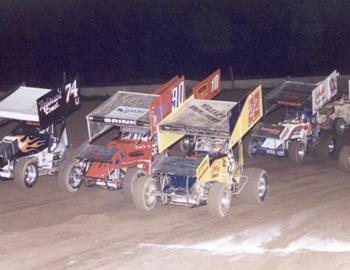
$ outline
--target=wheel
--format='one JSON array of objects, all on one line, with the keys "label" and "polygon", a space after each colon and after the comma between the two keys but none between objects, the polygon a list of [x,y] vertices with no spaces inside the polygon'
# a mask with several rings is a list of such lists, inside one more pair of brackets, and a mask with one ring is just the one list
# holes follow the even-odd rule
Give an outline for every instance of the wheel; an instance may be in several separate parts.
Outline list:
[{"label": "wheel", "polygon": [[319,134],[319,140],[316,146],[315,151],[317,155],[322,157],[329,158],[335,158],[337,155],[337,149],[338,151],[336,136],[330,133],[326,132]]},{"label": "wheel", "polygon": [[140,170],[139,169],[135,167],[130,167],[132,168],[128,168],[124,177],[123,182],[123,193],[126,200],[131,202],[133,198],[135,183],[138,178],[141,174]]},{"label": "wheel", "polygon": [[17,161],[15,165],[14,174],[14,180],[17,185],[21,187],[28,188],[30,188],[34,186],[37,181],[38,177],[38,172],[37,163],[36,159],[32,158],[22,158]]},{"label": "wheel", "polygon": [[252,159],[258,155],[259,140],[256,137],[249,135],[244,139],[244,146],[243,144],[244,150],[244,157]]},{"label": "wheel", "polygon": [[150,176],[142,176],[140,177],[139,177],[135,184],[135,186],[133,200],[136,209],[144,211],[148,211],[152,210],[155,206],[157,201],[157,198],[152,192],[157,190],[157,185],[155,180]]},{"label": "wheel", "polygon": [[207,202],[208,210],[211,216],[216,217],[225,217],[228,213],[231,207],[232,196],[232,192],[229,185],[223,183],[217,182],[215,182],[212,186],[209,191]]},{"label": "wheel", "polygon": [[184,156],[192,152],[195,146],[195,138],[192,136],[185,136],[180,140],[178,141],[173,145],[167,149],[167,154],[171,156]]},{"label": "wheel", "polygon": [[343,118],[335,118],[333,121],[333,129],[336,134],[340,136],[344,135],[345,129],[346,128],[346,124]]},{"label": "wheel", "polygon": [[338,163],[339,163],[340,168],[346,171],[350,172],[350,145],[347,145],[343,146],[340,152],[339,157]]},{"label": "wheel", "polygon": [[240,193],[238,199],[241,202],[253,204],[260,204],[264,202],[267,196],[269,188],[268,180],[268,176],[265,170],[257,168],[248,168],[244,170],[244,174],[247,178],[247,182]]},{"label": "wheel", "polygon": [[296,141],[292,141],[289,146],[289,153],[288,155],[289,159],[297,163],[297,164],[301,164],[304,160],[306,153],[306,146],[303,142],[294,140]]},{"label": "wheel", "polygon": [[78,191],[78,190],[80,186],[83,181],[83,174],[82,170],[78,164],[78,160],[74,158],[73,154],[73,150],[67,150],[70,152],[67,152],[65,157],[65,161],[61,164],[58,176],[58,184],[60,189],[64,191],[73,193]]},{"label": "wheel", "polygon": [[192,152],[195,146],[195,138],[192,136],[185,136],[180,142],[180,147],[181,151],[185,154],[188,154]]}]

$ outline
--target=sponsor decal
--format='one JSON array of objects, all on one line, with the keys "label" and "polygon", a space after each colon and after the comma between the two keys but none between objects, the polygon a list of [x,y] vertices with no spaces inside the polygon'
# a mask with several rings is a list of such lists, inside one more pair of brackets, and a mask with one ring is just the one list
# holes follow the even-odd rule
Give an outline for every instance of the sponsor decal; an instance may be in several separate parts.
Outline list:
[{"label": "sponsor decal", "polygon": [[135,120],[135,121],[145,115],[148,111],[148,109],[144,108],[133,107],[125,106],[119,106],[106,116],[111,117],[113,117],[122,119]]},{"label": "sponsor decal", "polygon": [[215,117],[220,118],[222,119],[226,117],[227,116],[223,113],[212,107],[211,105],[207,104],[202,104],[201,107],[202,108],[208,112],[214,115]]},{"label": "sponsor decal", "polygon": [[261,100],[261,91],[257,91],[257,92],[252,94],[249,99],[248,104],[249,118],[249,122],[248,126],[250,126],[255,123],[256,119],[257,121],[258,119],[262,113],[260,108]]},{"label": "sponsor decal", "polygon": [[62,96],[60,92],[57,92],[56,96],[50,97],[44,100],[40,100],[38,104],[39,106],[39,111],[45,113],[43,114],[48,115],[60,107],[60,101],[62,98]]},{"label": "sponsor decal", "polygon": [[[110,118],[104,118],[104,122],[107,123],[117,124],[124,125],[137,125],[137,121],[135,120],[126,119]],[[93,118],[92,119],[93,121]]]},{"label": "sponsor decal", "polygon": [[203,110],[197,106],[196,105],[192,105],[188,107],[190,108],[189,109],[196,113],[197,113],[203,116],[209,120],[215,122],[222,120],[218,118],[212,115],[211,115],[207,112]]}]

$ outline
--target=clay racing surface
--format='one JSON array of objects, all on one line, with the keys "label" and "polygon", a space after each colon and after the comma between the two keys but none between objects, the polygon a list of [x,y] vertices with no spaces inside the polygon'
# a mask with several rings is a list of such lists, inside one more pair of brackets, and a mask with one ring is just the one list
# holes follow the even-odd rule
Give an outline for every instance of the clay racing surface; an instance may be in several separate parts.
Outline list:
[{"label": "clay racing surface", "polygon": [[[217,219],[209,217],[206,206],[193,209],[179,206],[157,206],[151,213],[142,213],[135,210],[132,204],[125,201],[121,191],[111,192],[99,189],[82,187],[76,194],[69,194],[58,191],[57,175],[41,177],[34,188],[25,190],[17,187],[13,181],[0,182],[0,269],[175,269],[346,269],[350,269],[350,175],[339,171],[336,161],[318,159],[314,157],[309,158],[305,165],[297,166],[286,159],[278,159],[271,157],[264,157],[248,162],[248,166],[265,168],[269,174],[270,192],[266,203],[260,206],[237,204],[233,204],[230,214],[227,218]],[[83,117],[100,103],[87,101],[80,110],[67,119],[71,143],[77,146],[87,139],[86,124]],[[6,127],[2,127],[1,132],[6,132]]]}]

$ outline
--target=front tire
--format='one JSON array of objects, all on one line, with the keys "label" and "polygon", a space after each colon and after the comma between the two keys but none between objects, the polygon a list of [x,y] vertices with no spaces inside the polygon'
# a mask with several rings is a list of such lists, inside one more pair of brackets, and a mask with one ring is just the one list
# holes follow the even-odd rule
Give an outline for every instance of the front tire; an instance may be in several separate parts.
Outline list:
[{"label": "front tire", "polygon": [[212,186],[209,191],[207,202],[208,210],[210,215],[214,217],[225,217],[229,212],[231,208],[232,196],[232,192],[229,185],[223,183],[217,182],[215,182]]},{"label": "front tire", "polygon": [[67,192],[73,193],[77,192],[83,180],[83,173],[81,169],[78,165],[78,160],[77,160],[73,157],[67,157],[66,161],[62,164],[58,175],[58,184],[60,189]]},{"label": "front tire", "polygon": [[265,201],[268,194],[269,189],[268,178],[266,171],[258,168],[247,168],[244,173],[247,178],[247,182],[243,189],[238,196],[239,196],[238,201],[245,203],[254,204],[261,204]]},{"label": "front tire", "polygon": [[146,176],[142,176],[136,181],[133,199],[134,204],[137,210],[145,211],[149,211],[153,209],[156,205],[157,201],[157,197],[156,196],[152,194],[152,192],[157,190],[157,185],[155,180],[150,176],[144,175]]},{"label": "front tire", "polygon": [[16,164],[15,165],[14,176],[14,180],[17,185],[24,188],[32,188],[35,184],[37,182],[38,176],[38,170],[37,166],[36,159],[30,158],[23,158],[19,160],[18,160]]},{"label": "front tire", "polygon": [[347,145],[343,146],[340,152],[339,157],[338,163],[339,163],[340,168],[348,172],[350,172],[350,145]]},{"label": "front tire", "polygon": [[289,159],[293,161],[298,164],[302,164],[306,155],[306,146],[303,142],[299,141],[292,141],[289,146],[289,153],[288,155]]}]

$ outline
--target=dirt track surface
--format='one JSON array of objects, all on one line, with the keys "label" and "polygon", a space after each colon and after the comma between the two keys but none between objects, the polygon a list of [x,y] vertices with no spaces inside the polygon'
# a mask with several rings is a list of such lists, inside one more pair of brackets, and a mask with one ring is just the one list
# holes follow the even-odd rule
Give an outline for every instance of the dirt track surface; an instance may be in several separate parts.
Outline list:
[{"label": "dirt track surface", "polygon": [[[125,201],[121,191],[113,192],[99,189],[82,187],[76,194],[69,194],[60,192],[57,185],[57,175],[42,177],[34,188],[25,190],[17,187],[13,181],[0,182],[0,269],[174,269],[350,269],[350,228],[348,219],[350,212],[350,175],[338,170],[336,161],[311,158],[303,166],[296,166],[286,159],[258,158],[247,165],[266,169],[269,174],[270,192],[266,203],[260,206],[252,205],[234,204],[229,217],[222,219],[211,218],[208,214],[205,206],[193,209],[179,206],[157,206],[155,210],[148,213],[142,213],[135,210],[132,204]],[[68,130],[71,142],[77,146],[87,138],[85,122],[83,116],[96,106],[97,102],[86,102],[80,111],[68,118]]]}]

